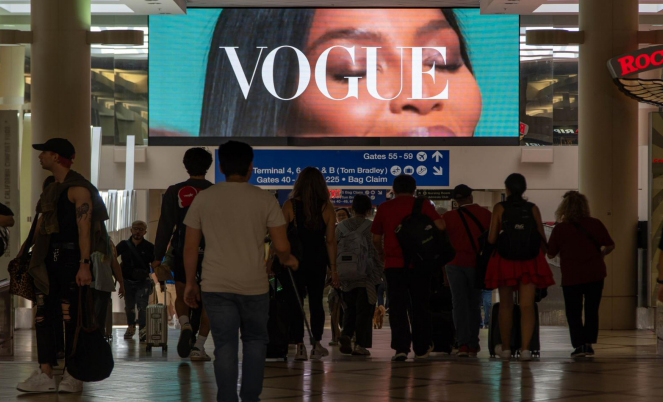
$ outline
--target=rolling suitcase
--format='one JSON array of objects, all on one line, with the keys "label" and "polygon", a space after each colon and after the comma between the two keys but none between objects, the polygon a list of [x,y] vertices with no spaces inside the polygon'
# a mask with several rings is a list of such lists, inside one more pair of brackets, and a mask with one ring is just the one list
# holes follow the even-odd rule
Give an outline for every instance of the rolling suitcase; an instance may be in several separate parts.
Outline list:
[{"label": "rolling suitcase", "polygon": [[[499,309],[500,303],[495,303],[492,308],[490,320],[488,342],[490,357],[496,357],[495,347],[502,343],[499,324]],[[515,304],[513,314],[513,325],[511,333],[510,348],[513,357],[517,357],[521,344],[521,317],[519,305]],[[534,332],[530,344],[530,349],[533,357],[540,357],[540,329],[538,305],[534,303],[535,315],[535,321]]]},{"label": "rolling suitcase", "polygon": [[164,304],[154,304],[148,305],[146,312],[146,351],[150,352],[153,347],[161,347],[164,352],[167,352],[168,330],[168,316],[166,300],[167,292],[164,292]]},{"label": "rolling suitcase", "polygon": [[290,318],[288,310],[288,302],[285,295],[286,289],[282,286],[278,275],[270,280],[269,294],[270,298],[268,328],[269,342],[267,346],[267,351],[266,358],[269,359],[287,361],[289,342]]},{"label": "rolling suitcase", "polygon": [[112,326],[113,322],[112,301],[111,299],[108,304],[107,309],[104,332],[105,332],[105,337],[108,342],[112,342],[113,338],[113,330]]},{"label": "rolling suitcase", "polygon": [[431,318],[431,336],[434,346],[434,352],[441,352],[451,354],[455,343],[455,326],[453,320],[453,305],[451,292],[450,288],[444,285],[444,277],[443,272],[439,271],[434,273],[431,282],[432,282],[431,297],[429,307]]}]

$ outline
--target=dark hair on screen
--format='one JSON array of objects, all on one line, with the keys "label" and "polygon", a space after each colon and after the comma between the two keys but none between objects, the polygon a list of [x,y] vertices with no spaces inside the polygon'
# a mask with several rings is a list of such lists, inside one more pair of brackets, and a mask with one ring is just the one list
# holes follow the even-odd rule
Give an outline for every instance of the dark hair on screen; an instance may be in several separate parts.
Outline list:
[{"label": "dark hair on screen", "polygon": [[405,174],[401,174],[394,179],[393,185],[393,189],[395,194],[414,194],[416,191],[416,181],[414,177]]},{"label": "dark hair on screen", "polygon": [[[296,119],[289,114],[293,102],[274,98],[264,87],[260,68],[257,69],[246,100],[236,79],[228,58],[221,46],[234,46],[246,77],[250,81],[260,53],[257,47],[265,47],[261,59],[270,51],[280,46],[290,46],[304,50],[316,9],[299,8],[260,9],[242,8],[229,8],[222,11],[217,21],[210,44],[205,81],[199,136],[204,137],[271,137],[296,131]],[[277,92],[283,99],[295,95],[298,73],[298,62],[293,50],[278,51],[274,66],[274,85]],[[440,9],[459,39],[461,54],[464,63],[473,74],[469,52],[459,23],[453,9]]]},{"label": "dark hair on screen", "polygon": [[[264,87],[260,67],[256,72],[246,101],[238,84],[227,56],[221,46],[235,46],[237,54],[242,63],[246,77],[249,82],[260,53],[257,47],[265,47],[261,59],[263,60],[267,53],[280,46],[291,46],[304,50],[315,9],[246,9],[230,8],[222,11],[217,22],[210,45],[201,117],[200,136],[233,136],[272,137],[284,131],[292,102],[274,98]],[[295,94],[295,84],[298,74],[298,61],[293,51],[285,49],[278,52],[274,67],[274,82],[277,93],[285,99]]]},{"label": "dark hair on screen", "polygon": [[300,172],[294,186],[290,198],[297,199],[302,202],[306,228],[315,229],[321,227],[324,223],[322,213],[323,209],[330,199],[329,192],[325,178],[319,170],[313,167],[307,167]]},{"label": "dark hair on screen", "polygon": [[183,163],[189,175],[194,176],[201,176],[205,175],[211,166],[213,161],[212,155],[207,149],[200,147],[194,147],[196,148],[191,148],[186,151],[183,158]]},{"label": "dark hair on screen", "polygon": [[341,211],[344,211],[349,219],[351,217],[351,213],[349,209],[344,207],[339,208],[335,209],[336,214],[337,213]]},{"label": "dark hair on screen", "polygon": [[250,166],[253,161],[254,154],[252,147],[245,143],[236,141],[229,141],[219,146],[218,153],[219,165],[222,172],[226,177],[234,175],[239,175],[243,176],[248,174]]},{"label": "dark hair on screen", "polygon": [[367,215],[372,209],[372,203],[370,197],[364,194],[358,194],[353,198],[352,208],[355,213],[359,215]]},{"label": "dark hair on screen", "polygon": [[522,174],[514,173],[509,175],[505,181],[505,187],[509,190],[510,194],[507,198],[507,200],[512,201],[518,201],[523,200],[523,195],[527,189],[526,179]]}]

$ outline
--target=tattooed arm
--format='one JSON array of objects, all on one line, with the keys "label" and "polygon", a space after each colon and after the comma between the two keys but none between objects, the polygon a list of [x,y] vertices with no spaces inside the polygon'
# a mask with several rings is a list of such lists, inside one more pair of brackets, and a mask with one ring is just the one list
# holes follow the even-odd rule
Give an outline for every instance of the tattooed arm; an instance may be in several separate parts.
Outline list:
[{"label": "tattooed arm", "polygon": [[92,203],[90,191],[83,187],[73,187],[69,189],[69,199],[76,205],[76,217],[79,235],[79,245],[81,256],[79,271],[76,277],[76,281],[79,286],[89,285],[92,279],[91,275],[89,262],[91,250],[91,235]]}]

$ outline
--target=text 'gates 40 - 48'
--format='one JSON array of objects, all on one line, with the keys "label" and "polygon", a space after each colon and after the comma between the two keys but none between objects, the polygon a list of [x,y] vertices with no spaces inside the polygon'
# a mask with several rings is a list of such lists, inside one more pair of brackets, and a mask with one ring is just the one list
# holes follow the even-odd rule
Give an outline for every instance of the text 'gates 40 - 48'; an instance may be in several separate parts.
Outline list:
[{"label": "text 'gates 40 - 48'", "polygon": [[[323,174],[329,187],[340,187],[361,186],[389,188],[394,178],[401,174],[407,174],[416,178],[418,186],[449,186],[449,150],[339,150],[275,149],[255,149],[254,166],[250,183],[261,186],[277,186],[290,187],[294,184],[300,171],[309,166],[318,168]],[[216,173],[216,183],[224,180],[220,171],[217,154]]]}]

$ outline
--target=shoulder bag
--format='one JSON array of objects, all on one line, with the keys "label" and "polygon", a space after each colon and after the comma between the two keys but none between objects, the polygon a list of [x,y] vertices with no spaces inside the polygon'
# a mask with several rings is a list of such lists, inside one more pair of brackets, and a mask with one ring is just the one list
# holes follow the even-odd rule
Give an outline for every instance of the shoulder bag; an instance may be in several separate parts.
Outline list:
[{"label": "shoulder bag", "polygon": [[[105,339],[103,331],[94,321],[92,296],[89,287],[87,290],[87,305],[83,306],[82,299],[83,287],[79,287],[78,303],[77,325],[74,337],[73,347],[67,363],[67,370],[71,376],[81,381],[88,382],[102,381],[110,376],[114,367],[114,362],[110,345]],[[83,322],[84,312],[87,311],[89,327],[85,327]]]},{"label": "shoulder bag", "polygon": [[28,300],[35,301],[34,282],[33,278],[28,272],[32,253],[30,252],[38,222],[39,214],[37,214],[33,220],[32,225],[21,256],[14,259],[8,264],[8,270],[10,277],[10,293],[24,298]]}]

